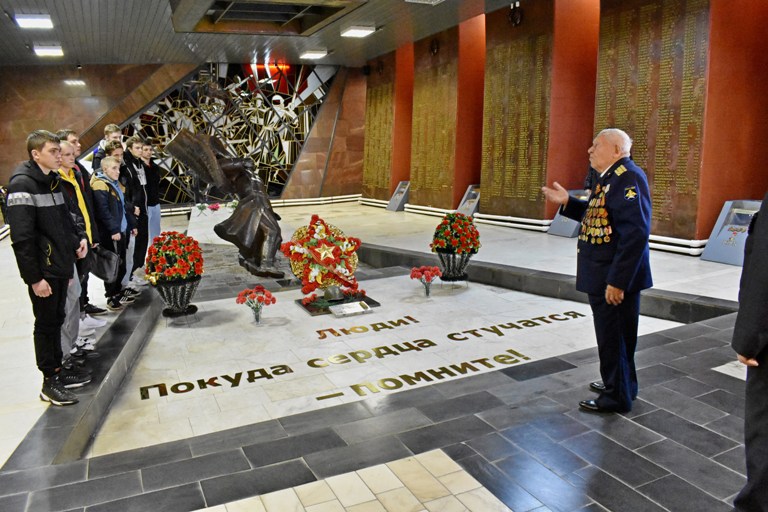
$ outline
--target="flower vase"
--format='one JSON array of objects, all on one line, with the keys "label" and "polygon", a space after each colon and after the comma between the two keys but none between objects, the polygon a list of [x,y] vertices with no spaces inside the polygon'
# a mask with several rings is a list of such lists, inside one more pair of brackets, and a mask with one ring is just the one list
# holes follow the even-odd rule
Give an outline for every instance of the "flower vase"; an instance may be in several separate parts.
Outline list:
[{"label": "flower vase", "polygon": [[448,282],[455,281],[465,281],[468,277],[466,269],[474,253],[471,252],[458,254],[453,252],[448,252],[437,250],[437,253],[442,274],[441,279]]},{"label": "flower vase", "polygon": [[196,291],[201,280],[201,276],[196,276],[189,279],[169,281],[158,281],[154,287],[167,307],[163,311],[163,316],[168,317],[173,317],[187,315],[196,313],[198,308],[190,303]]},{"label": "flower vase", "polygon": [[263,306],[259,304],[258,306],[252,307],[253,317],[254,315],[254,320],[256,324],[260,324],[261,322],[261,315],[263,307]]},{"label": "flower vase", "polygon": [[424,286],[425,290],[425,294],[428,299],[430,296],[432,281],[427,281],[422,279],[422,282]]}]

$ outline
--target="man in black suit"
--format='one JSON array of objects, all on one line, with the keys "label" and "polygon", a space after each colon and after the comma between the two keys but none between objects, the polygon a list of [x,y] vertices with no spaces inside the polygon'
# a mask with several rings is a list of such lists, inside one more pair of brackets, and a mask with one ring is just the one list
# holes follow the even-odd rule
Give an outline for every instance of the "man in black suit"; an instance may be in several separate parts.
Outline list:
[{"label": "man in black suit", "polygon": [[768,197],[766,193],[759,212],[753,217],[745,247],[745,254],[739,292],[739,308],[732,340],[732,347],[737,353],[739,362],[747,366],[745,417],[745,440],[747,483],[734,501],[735,509],[740,512],[757,512],[768,511],[768,313]]},{"label": "man in black suit", "polygon": [[554,188],[541,187],[547,200],[561,204],[561,215],[582,222],[578,238],[576,289],[588,294],[593,315],[599,355],[602,381],[590,383],[590,389],[600,393],[597,399],[583,400],[578,404],[584,409],[596,412],[629,412],[639,390],[634,362],[640,306],[640,291],[652,286],[648,244],[651,220],[651,200],[645,172],[630,159],[632,139],[622,130],[611,128],[602,131],[597,135],[588,151],[591,167],[599,173],[587,200],[570,197],[566,189],[555,181]]}]

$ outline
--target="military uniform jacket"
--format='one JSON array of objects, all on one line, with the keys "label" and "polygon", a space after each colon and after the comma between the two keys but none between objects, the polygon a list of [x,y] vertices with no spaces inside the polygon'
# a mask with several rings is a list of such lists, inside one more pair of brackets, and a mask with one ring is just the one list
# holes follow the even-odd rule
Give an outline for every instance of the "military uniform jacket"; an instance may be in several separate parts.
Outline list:
[{"label": "military uniform jacket", "polygon": [[614,163],[596,182],[587,200],[579,200],[572,197],[561,210],[562,215],[581,222],[578,238],[577,273],[576,288],[586,294],[603,295],[608,284],[630,293],[652,287],[649,257],[649,241],[651,218],[651,202],[649,188],[645,174],[628,156]]},{"label": "military uniform jacket", "polygon": [[745,247],[745,254],[739,292],[739,309],[735,325],[732,341],[732,347],[737,353],[749,358],[756,358],[761,365],[768,364],[768,316],[765,311],[768,303],[768,268],[765,264],[765,259],[768,252],[768,194],[765,195],[759,212],[753,220]]}]

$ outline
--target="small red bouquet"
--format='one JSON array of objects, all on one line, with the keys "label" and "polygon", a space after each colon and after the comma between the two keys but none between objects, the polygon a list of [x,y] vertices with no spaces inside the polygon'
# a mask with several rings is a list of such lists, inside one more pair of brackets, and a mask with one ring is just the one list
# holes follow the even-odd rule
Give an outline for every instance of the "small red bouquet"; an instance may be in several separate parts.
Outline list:
[{"label": "small red bouquet", "polygon": [[261,285],[256,285],[253,289],[247,288],[238,293],[236,300],[236,304],[245,304],[254,310],[259,309],[266,305],[276,304],[276,299],[272,293]]},{"label": "small red bouquet", "polygon": [[435,266],[422,266],[420,267],[413,267],[410,275],[411,279],[417,279],[424,285],[426,296],[429,297],[432,283],[436,278],[442,276],[441,270]]}]

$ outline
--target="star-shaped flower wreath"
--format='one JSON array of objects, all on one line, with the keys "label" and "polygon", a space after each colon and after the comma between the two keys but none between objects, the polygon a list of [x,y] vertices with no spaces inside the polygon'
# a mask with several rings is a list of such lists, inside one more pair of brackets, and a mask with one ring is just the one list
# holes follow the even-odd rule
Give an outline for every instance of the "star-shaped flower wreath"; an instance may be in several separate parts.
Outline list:
[{"label": "star-shaped flower wreath", "polygon": [[319,216],[313,215],[308,226],[297,229],[290,241],[282,244],[281,251],[289,258],[292,271],[302,282],[302,292],[308,294],[319,288],[326,288],[330,286],[338,286],[352,290],[357,290],[358,284],[354,276],[358,260],[356,252],[362,243],[359,239],[352,237],[346,237],[340,229],[323,221]]}]

